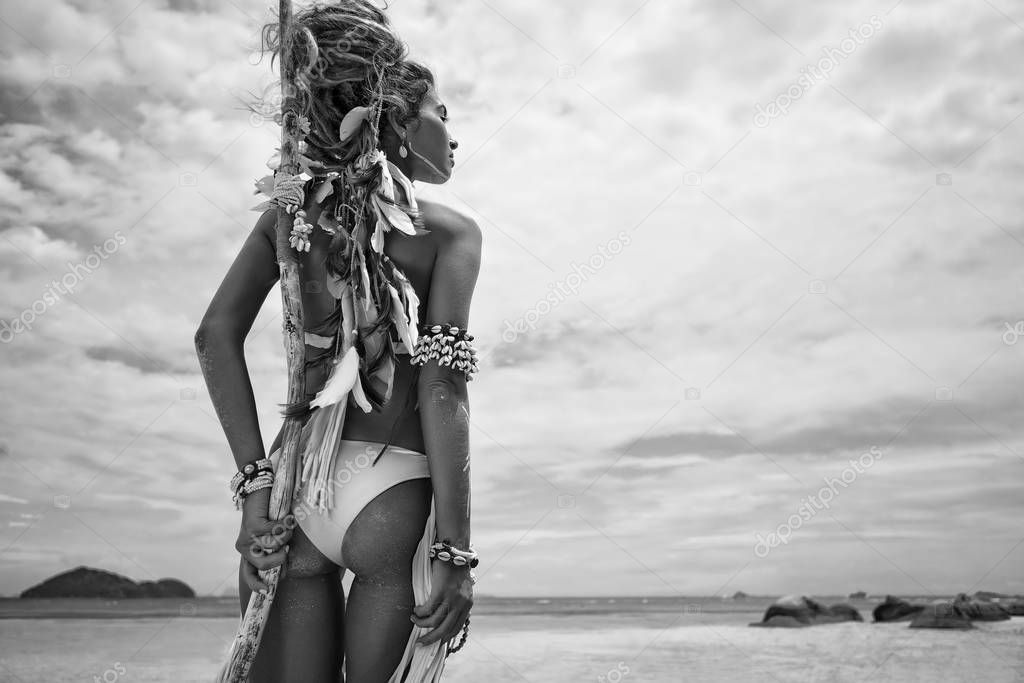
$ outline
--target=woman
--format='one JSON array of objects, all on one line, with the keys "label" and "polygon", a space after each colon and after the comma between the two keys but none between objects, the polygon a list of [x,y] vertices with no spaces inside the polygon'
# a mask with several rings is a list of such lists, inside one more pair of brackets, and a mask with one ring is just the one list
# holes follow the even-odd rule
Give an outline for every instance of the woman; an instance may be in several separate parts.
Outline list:
[{"label": "woman", "polygon": [[[241,502],[239,593],[243,611],[253,590],[267,589],[256,571],[284,565],[250,681],[337,681],[341,672],[349,683],[437,679],[455,637],[465,638],[472,593],[469,499],[469,416],[466,384],[476,369],[467,318],[480,264],[481,234],[475,221],[449,208],[413,197],[413,180],[441,184],[450,178],[457,144],[446,129],[447,112],[428,69],[412,61],[381,10],[365,0],[352,0],[300,10],[293,18],[298,103],[305,140],[300,144],[303,166],[312,176],[298,195],[270,177],[271,199],[214,297],[195,337],[206,382],[239,471],[233,482]],[[268,520],[271,473],[267,471],[252,388],[243,353],[244,340],[278,275],[275,228],[278,204],[296,215],[291,244],[299,253],[306,359],[305,400],[282,411],[304,424],[299,445],[301,489],[293,502],[294,525]],[[265,48],[278,51],[276,23],[264,27]],[[426,556],[431,541],[441,539],[450,552]],[[347,570],[355,575],[346,601],[340,581]],[[270,461],[276,465],[283,429],[272,444]],[[416,583],[414,560],[422,560],[422,582]],[[257,475],[242,472],[252,462]]]}]

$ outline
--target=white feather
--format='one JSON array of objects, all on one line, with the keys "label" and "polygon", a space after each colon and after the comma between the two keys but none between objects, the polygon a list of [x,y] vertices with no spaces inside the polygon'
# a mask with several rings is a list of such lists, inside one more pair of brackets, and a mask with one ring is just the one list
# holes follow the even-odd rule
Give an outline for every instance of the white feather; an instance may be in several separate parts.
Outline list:
[{"label": "white feather", "polygon": [[342,144],[351,137],[366,119],[371,109],[367,106],[355,106],[344,116],[339,128],[339,140]]},{"label": "white feather", "polygon": [[374,232],[371,237],[371,248],[378,253],[383,253],[384,239],[384,235],[383,235],[385,228],[384,222],[382,218],[378,217],[376,223]]},{"label": "white feather", "polygon": [[333,183],[329,180],[324,180],[317,188],[314,195],[314,201],[318,204],[322,203],[325,199],[333,193]]},{"label": "white feather", "polygon": [[415,340],[410,332],[407,312],[397,290],[388,282],[388,288],[391,295],[394,310],[393,317],[399,335],[411,355],[413,353],[415,345]]},{"label": "white feather", "polygon": [[347,281],[333,274],[329,273],[326,279],[326,286],[330,294],[336,299],[341,299],[344,293],[349,286]]},{"label": "white feather", "polygon": [[402,284],[408,303],[407,313],[409,322],[410,336],[414,346],[418,340],[419,320],[419,300],[411,283],[407,278],[402,277]]},{"label": "white feather", "polygon": [[401,209],[382,200],[378,195],[373,195],[374,202],[392,227],[408,235],[415,236],[415,229],[409,216]]},{"label": "white feather", "polygon": [[343,290],[341,298],[342,312],[342,318],[341,323],[343,338],[343,348],[346,349],[354,344],[356,333],[355,327],[356,323],[356,319],[353,298],[353,291],[351,285],[346,285]]},{"label": "white feather", "polygon": [[391,172],[392,181],[396,181],[402,185],[407,197],[410,208],[418,210],[418,207],[411,181],[408,178],[393,162],[388,161],[387,164]]},{"label": "white feather", "polygon": [[380,192],[389,200],[394,201],[395,197],[392,177],[389,168],[390,163],[382,153],[378,159],[379,164],[381,167],[381,181]]},{"label": "white feather", "polygon": [[351,345],[341,359],[334,363],[330,377],[321,390],[310,403],[310,408],[322,408],[339,402],[351,391],[357,378],[359,363],[359,357],[355,347]]},{"label": "white feather", "polygon": [[370,282],[364,254],[360,249],[357,253],[357,259],[364,293],[363,304],[364,311],[368,309],[370,299],[372,295],[370,289]]},{"label": "white feather", "polygon": [[372,412],[372,406],[368,400],[363,389],[360,378],[357,372],[351,393],[352,397],[360,408],[366,413]]}]

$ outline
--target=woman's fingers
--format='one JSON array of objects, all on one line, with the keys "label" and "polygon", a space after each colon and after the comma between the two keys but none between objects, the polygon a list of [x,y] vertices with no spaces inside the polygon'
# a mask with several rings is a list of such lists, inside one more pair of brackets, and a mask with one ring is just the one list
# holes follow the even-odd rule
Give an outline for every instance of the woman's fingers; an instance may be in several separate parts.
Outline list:
[{"label": "woman's fingers", "polygon": [[458,631],[461,627],[464,621],[463,615],[465,610],[459,609],[449,611],[439,626],[433,630],[417,639],[417,642],[424,645],[428,645],[440,640],[445,641],[450,640]]},{"label": "woman's fingers", "polygon": [[293,533],[292,529],[278,522],[267,521],[267,522],[251,532],[251,539],[262,547],[272,551],[276,551],[287,544],[291,538]]},{"label": "woman's fingers", "polygon": [[259,544],[255,543],[249,546],[246,550],[245,555],[246,560],[260,570],[266,570],[284,564],[288,550],[288,545],[271,553],[266,553]]},{"label": "woman's fingers", "polygon": [[413,615],[415,623],[416,618],[426,618],[435,612],[441,606],[444,595],[440,584],[437,584],[425,604],[414,606]]},{"label": "woman's fingers", "polygon": [[275,552],[286,546],[291,539],[294,531],[283,523],[266,520],[255,523],[249,522],[243,525],[236,543],[236,549],[244,555],[250,545],[255,545],[268,551]]},{"label": "woman's fingers", "polygon": [[269,590],[269,587],[260,579],[257,568],[244,558],[242,558],[242,566],[241,570],[243,579],[250,590],[258,592],[264,592]]},{"label": "woman's fingers", "polygon": [[255,544],[242,558],[242,577],[251,590],[262,592],[269,591],[269,585],[260,577],[259,572],[280,565],[281,569],[278,578],[279,583],[286,575],[286,567],[287,547],[274,553],[264,554]]},{"label": "woman's fingers", "polygon": [[251,544],[263,549],[265,552],[275,552],[281,549],[286,545],[287,542],[276,536],[269,534],[258,535],[254,533],[251,538]]},{"label": "woman's fingers", "polygon": [[412,615],[411,619],[415,625],[424,628],[432,628],[438,625],[447,617],[451,610],[447,601],[441,601],[431,612],[422,616],[415,614]]}]

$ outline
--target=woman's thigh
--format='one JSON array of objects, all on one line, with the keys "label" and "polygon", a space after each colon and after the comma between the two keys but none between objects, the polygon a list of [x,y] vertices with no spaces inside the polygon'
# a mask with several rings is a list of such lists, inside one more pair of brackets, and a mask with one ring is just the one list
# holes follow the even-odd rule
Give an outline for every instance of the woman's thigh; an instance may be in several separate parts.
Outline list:
[{"label": "woman's thigh", "polygon": [[342,546],[342,554],[354,577],[349,592],[345,613],[346,672],[349,683],[368,683],[387,680],[398,665],[413,627],[410,617],[414,603],[411,566],[416,549],[423,536],[430,509],[432,489],[429,477],[421,477],[396,484],[382,492],[360,511],[346,533]]},{"label": "woman's thigh", "polygon": [[[337,680],[343,657],[345,598],[342,585],[344,571],[320,552],[297,525],[290,540],[284,575],[279,581],[275,598],[268,616],[250,678],[253,683],[299,683],[333,682]],[[248,604],[250,590],[240,577],[239,591],[244,611]]]}]

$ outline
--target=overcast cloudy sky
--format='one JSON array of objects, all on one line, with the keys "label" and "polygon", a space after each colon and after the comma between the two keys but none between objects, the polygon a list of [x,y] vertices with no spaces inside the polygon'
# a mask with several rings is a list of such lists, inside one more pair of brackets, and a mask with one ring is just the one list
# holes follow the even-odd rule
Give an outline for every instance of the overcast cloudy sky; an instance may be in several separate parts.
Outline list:
[{"label": "overcast cloudy sky", "polygon": [[[473,538],[482,556],[478,593],[510,595],[790,593],[1024,591],[1022,407],[1024,403],[1024,201],[1022,195],[1024,9],[1008,0],[898,0],[846,2],[396,0],[389,11],[415,56],[434,67],[460,149],[454,177],[446,186],[418,185],[422,194],[474,215],[486,236],[471,324],[483,354],[482,371],[472,384]],[[0,145],[1,381],[0,594],[14,594],[54,573],[85,563],[145,580],[175,575],[205,594],[235,590],[237,516],[225,486],[235,468],[194,357],[192,334],[255,218],[252,186],[277,142],[277,126],[251,121],[240,102],[270,84],[269,60],[256,65],[253,49],[271,3],[253,0],[1,1]],[[275,436],[286,385],[278,288],[273,289],[245,347],[266,443]]]}]

